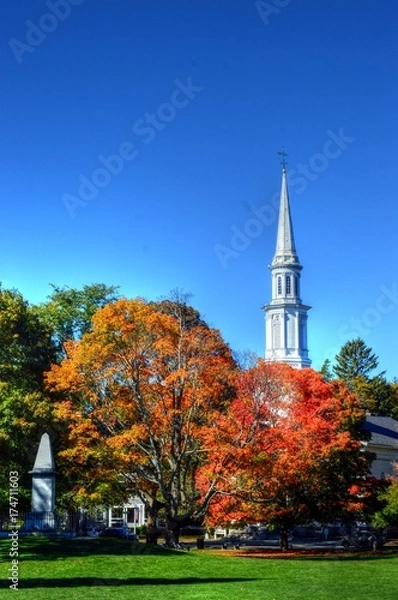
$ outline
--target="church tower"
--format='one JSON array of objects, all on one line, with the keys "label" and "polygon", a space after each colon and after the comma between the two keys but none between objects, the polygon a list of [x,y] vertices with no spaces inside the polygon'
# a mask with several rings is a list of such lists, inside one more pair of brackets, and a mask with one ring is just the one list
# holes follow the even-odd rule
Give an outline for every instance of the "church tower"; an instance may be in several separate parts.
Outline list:
[{"label": "church tower", "polygon": [[284,362],[298,368],[310,367],[311,361],[308,356],[307,339],[307,311],[311,308],[303,304],[300,297],[300,280],[302,268],[296,250],[289,201],[285,158],[286,152],[282,151],[282,176],[276,249],[274,257],[270,266],[272,286],[272,298],[269,304],[264,306],[266,325],[266,346],[265,357],[266,361]]}]

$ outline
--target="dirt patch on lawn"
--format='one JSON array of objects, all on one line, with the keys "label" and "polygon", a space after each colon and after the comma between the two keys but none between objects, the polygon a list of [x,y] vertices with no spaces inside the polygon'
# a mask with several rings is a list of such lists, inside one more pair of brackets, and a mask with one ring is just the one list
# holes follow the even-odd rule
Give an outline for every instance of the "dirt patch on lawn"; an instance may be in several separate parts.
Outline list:
[{"label": "dirt patch on lawn", "polygon": [[225,553],[231,556],[243,558],[267,558],[265,559],[275,558],[279,559],[316,558],[320,559],[325,558],[346,558],[361,557],[376,558],[398,553],[398,548],[386,548],[375,551],[335,549],[291,549],[284,551],[279,549],[251,548],[246,549],[242,548],[241,549],[225,550]]}]

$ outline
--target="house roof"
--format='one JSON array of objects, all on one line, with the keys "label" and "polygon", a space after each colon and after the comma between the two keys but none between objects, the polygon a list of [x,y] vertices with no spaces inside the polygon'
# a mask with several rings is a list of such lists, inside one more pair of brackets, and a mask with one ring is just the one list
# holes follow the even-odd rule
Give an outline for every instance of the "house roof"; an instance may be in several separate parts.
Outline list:
[{"label": "house roof", "polygon": [[366,418],[363,429],[371,433],[371,440],[369,444],[383,446],[387,446],[398,450],[398,421],[390,417],[373,416],[369,415]]}]

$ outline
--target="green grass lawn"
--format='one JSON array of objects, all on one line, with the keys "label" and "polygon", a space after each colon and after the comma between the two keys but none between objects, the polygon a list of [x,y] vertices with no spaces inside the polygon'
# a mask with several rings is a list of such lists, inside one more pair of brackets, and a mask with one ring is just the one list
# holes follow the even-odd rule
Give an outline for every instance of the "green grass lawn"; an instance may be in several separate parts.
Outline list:
[{"label": "green grass lawn", "polygon": [[[313,558],[237,558],[227,551],[196,550],[189,552],[174,551],[158,548],[149,551],[144,544],[137,544],[133,553],[131,543],[123,540],[99,539],[75,540],[52,540],[31,537],[19,539],[19,598],[23,600],[92,599],[116,600],[129,598],[155,600],[288,600],[398,600],[398,555],[385,551],[379,554],[359,555],[355,554]],[[0,598],[12,597],[13,591],[9,589],[8,575],[10,540],[0,540],[1,576]]]}]

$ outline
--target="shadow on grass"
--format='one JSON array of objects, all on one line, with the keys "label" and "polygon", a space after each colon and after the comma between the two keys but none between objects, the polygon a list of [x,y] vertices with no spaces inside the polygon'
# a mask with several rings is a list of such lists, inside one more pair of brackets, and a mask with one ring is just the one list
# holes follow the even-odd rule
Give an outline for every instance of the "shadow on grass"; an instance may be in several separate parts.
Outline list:
[{"label": "shadow on grass", "polygon": [[[159,586],[182,585],[229,583],[256,581],[260,580],[256,578],[229,577],[223,578],[208,578],[188,577],[172,579],[173,578],[141,578],[137,577],[129,578],[111,578],[75,577],[73,578],[55,578],[51,579],[33,578],[19,582],[19,589],[42,588],[66,588],[116,586]],[[0,587],[5,587],[3,580]],[[9,583],[5,584],[8,588]]]},{"label": "shadow on grass", "polygon": [[[41,561],[56,560],[61,558],[74,557],[96,556],[150,554],[158,556],[189,556],[188,552],[166,548],[161,546],[152,546],[123,539],[109,538],[94,538],[56,539],[32,536],[19,539],[19,552],[24,561],[34,560],[35,561]],[[0,554],[8,554],[10,547],[10,542],[7,540],[2,540],[0,544]]]}]

